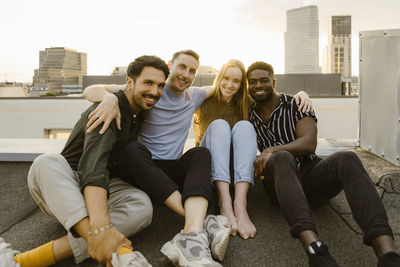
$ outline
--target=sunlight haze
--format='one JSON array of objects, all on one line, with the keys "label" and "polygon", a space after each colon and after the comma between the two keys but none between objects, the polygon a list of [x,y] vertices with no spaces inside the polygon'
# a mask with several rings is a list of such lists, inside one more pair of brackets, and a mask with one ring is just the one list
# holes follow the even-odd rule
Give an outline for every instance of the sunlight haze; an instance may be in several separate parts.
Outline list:
[{"label": "sunlight haze", "polygon": [[31,82],[34,70],[38,68],[39,60],[39,51],[51,47],[68,47],[87,54],[88,75],[108,75],[117,66],[125,66],[136,57],[145,54],[155,54],[168,61],[176,50],[192,49],[200,53],[200,64],[211,65],[218,69],[224,62],[231,58],[242,60],[246,66],[257,60],[267,61],[275,67],[277,73],[284,73],[284,33],[286,29],[286,10],[309,5],[317,5],[319,14],[320,42],[320,51],[326,46],[330,15],[352,15],[353,53],[353,74],[358,76],[358,32],[366,30],[400,28],[400,20],[398,14],[400,7],[400,0],[339,0],[335,1],[267,0],[225,0],[213,1],[209,0],[129,1],[125,0],[105,1],[82,1],[72,0],[68,1],[46,0],[31,1],[25,0],[1,0],[0,5],[0,32],[2,36],[0,44],[0,82],[5,81]]}]

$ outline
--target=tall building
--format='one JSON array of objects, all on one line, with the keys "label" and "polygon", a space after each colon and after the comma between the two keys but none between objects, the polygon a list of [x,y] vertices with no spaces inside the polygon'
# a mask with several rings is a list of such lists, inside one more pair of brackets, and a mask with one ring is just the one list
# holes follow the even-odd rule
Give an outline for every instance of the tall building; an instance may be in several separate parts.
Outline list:
[{"label": "tall building", "polygon": [[47,88],[48,92],[53,93],[60,93],[63,86],[68,85],[68,86],[75,85],[82,85],[82,77],[87,74],[87,53],[80,53],[72,49],[61,47],[53,47],[51,48],[47,48],[43,51],[39,51],[39,69],[35,69],[33,79],[33,88]]},{"label": "tall building", "polygon": [[327,58],[328,60],[327,65],[327,69],[328,73],[340,73],[343,77],[347,77],[347,78],[352,76],[352,70],[351,65],[352,61],[351,54],[351,16],[331,16],[331,33],[329,36],[328,41]]},{"label": "tall building", "polygon": [[317,6],[313,5],[304,7],[293,9],[287,11],[287,30],[285,33],[285,73],[320,73],[319,60],[319,28],[318,11]]}]

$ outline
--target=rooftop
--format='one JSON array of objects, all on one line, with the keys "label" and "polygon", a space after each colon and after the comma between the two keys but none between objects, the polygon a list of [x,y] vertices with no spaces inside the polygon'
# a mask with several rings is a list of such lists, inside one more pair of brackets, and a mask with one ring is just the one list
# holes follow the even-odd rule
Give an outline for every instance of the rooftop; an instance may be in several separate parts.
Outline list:
[{"label": "rooftop", "polygon": [[[0,228],[0,235],[16,249],[23,251],[33,248],[64,235],[65,231],[55,219],[47,216],[40,210],[29,194],[26,182],[27,173],[34,157],[43,152],[60,152],[64,141],[30,139],[0,139],[0,201],[1,205]],[[248,207],[249,213],[257,229],[257,234],[254,239],[244,240],[237,236],[230,239],[226,257],[222,265],[227,266],[307,266],[307,260],[299,242],[290,237],[288,225],[281,215],[279,209],[271,204],[264,191],[261,183],[257,180],[254,187],[248,193]],[[362,235],[360,230],[353,220],[347,203],[342,192],[328,204],[318,207],[313,207],[314,218],[321,237],[327,244],[341,266],[372,266],[376,264],[376,259],[372,250],[362,244]],[[398,211],[400,207],[400,168],[356,146],[356,140],[319,139],[317,154],[326,156],[336,151],[346,149],[354,150],[360,157],[379,193],[387,210],[396,238],[400,236],[400,215]],[[171,266],[165,259],[159,251],[162,245],[173,237],[183,226],[183,219],[165,207],[156,206],[154,210],[153,222],[149,227],[130,238],[133,242],[135,249],[143,253],[153,266]],[[214,191],[214,200],[209,209],[209,213],[217,213],[216,202],[216,194]],[[55,266],[75,266],[72,260],[65,260]],[[98,266],[91,259],[78,266]],[[14,155],[9,155],[10,147],[14,147]],[[188,140],[187,145],[191,147],[193,140]],[[399,240],[396,240],[396,246],[399,247]]]}]

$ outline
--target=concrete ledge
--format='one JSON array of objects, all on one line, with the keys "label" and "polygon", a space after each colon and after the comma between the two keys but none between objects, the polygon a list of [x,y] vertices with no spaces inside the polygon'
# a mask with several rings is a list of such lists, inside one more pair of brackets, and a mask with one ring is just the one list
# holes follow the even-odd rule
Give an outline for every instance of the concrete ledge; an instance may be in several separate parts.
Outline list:
[{"label": "concrete ledge", "polygon": [[[67,140],[63,139],[21,139],[17,138],[13,139],[0,139],[0,161],[17,162],[32,162],[38,155],[45,153],[60,153]],[[338,140],[334,139],[319,138],[316,153],[320,156],[325,157],[337,151],[348,149],[352,149],[358,146],[358,140],[354,139],[342,139]],[[184,152],[195,146],[195,138],[189,137],[185,143]]]},{"label": "concrete ledge", "polygon": [[0,161],[11,162],[30,162],[32,161],[42,153],[0,153]]},{"label": "concrete ledge", "polygon": [[60,153],[65,144],[66,140],[64,139],[10,139],[0,139],[0,161],[17,162],[28,162],[32,161],[41,154],[46,153]]}]

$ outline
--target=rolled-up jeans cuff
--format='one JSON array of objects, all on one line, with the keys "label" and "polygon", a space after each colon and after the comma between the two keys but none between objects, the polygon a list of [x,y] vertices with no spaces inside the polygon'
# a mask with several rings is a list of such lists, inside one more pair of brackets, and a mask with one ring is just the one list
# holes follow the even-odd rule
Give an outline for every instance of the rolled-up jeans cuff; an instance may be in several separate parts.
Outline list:
[{"label": "rolled-up jeans cuff", "polygon": [[308,224],[310,225],[296,226],[291,226],[291,228],[290,233],[292,237],[297,239],[300,233],[307,230],[310,230],[314,232],[318,235],[318,233],[316,229],[315,225],[312,225]]},{"label": "rolled-up jeans cuff", "polygon": [[245,175],[244,177],[242,177],[239,179],[235,180],[235,184],[239,182],[247,182],[251,184],[253,187],[254,183],[254,179],[246,177]]},{"label": "rolled-up jeans cuff", "polygon": [[76,224],[85,218],[88,217],[88,213],[86,208],[81,208],[78,210],[73,214],[68,215],[68,218],[63,222],[64,226],[67,231],[72,233],[74,237],[79,237],[73,228]]},{"label": "rolled-up jeans cuff", "polygon": [[369,230],[367,234],[366,232],[363,238],[363,241],[365,245],[372,246],[372,241],[377,238],[377,237],[386,235],[392,237],[393,240],[394,238],[393,233],[390,228],[389,229],[388,226],[381,225],[383,226],[380,226],[374,227],[374,229]]},{"label": "rolled-up jeans cuff", "polygon": [[229,178],[223,177],[212,177],[212,180],[213,182],[218,181],[223,181],[228,183],[229,185],[231,182],[230,176]]}]

